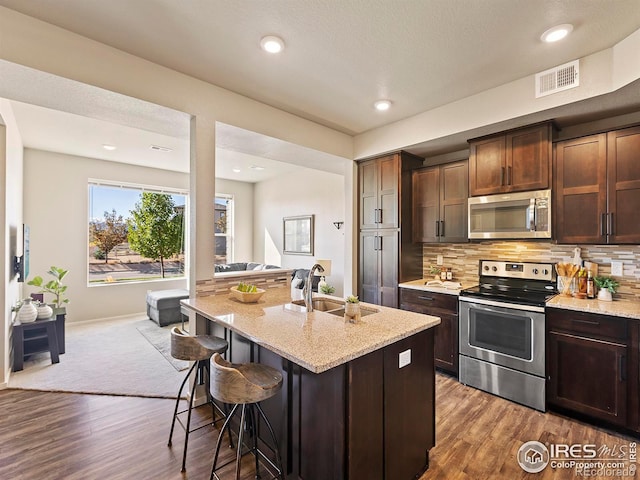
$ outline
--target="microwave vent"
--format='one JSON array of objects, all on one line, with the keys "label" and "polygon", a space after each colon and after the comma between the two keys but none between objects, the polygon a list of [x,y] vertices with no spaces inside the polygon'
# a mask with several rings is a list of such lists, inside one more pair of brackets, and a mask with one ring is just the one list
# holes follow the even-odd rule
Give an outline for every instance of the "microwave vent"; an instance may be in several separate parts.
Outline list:
[{"label": "microwave vent", "polygon": [[536,93],[536,98],[559,92],[579,86],[579,60],[570,62],[539,73],[535,75]]}]

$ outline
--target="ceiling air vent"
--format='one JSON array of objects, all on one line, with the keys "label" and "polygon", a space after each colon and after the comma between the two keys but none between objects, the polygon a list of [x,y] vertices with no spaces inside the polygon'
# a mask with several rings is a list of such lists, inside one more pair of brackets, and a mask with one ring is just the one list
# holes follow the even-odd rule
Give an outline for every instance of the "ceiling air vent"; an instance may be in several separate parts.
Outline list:
[{"label": "ceiling air vent", "polygon": [[536,74],[536,98],[559,92],[565,90],[579,86],[579,60],[576,60]]}]

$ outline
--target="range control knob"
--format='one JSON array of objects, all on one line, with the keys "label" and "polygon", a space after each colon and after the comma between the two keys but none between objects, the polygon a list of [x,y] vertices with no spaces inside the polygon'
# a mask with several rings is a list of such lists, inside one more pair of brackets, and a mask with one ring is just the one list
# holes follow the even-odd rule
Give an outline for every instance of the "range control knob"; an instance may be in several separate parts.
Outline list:
[{"label": "range control knob", "polygon": [[539,274],[539,270],[536,268],[535,268],[532,270],[534,275],[538,275]]},{"label": "range control knob", "polygon": [[483,268],[483,270],[487,271],[489,270],[489,266],[487,265],[486,264]]},{"label": "range control knob", "polygon": [[545,276],[549,274],[549,270],[547,269],[543,269],[542,272],[544,276],[545,274]]},{"label": "range control knob", "polygon": [[498,270],[496,266],[493,266],[492,269],[493,272],[497,272],[497,270]]}]

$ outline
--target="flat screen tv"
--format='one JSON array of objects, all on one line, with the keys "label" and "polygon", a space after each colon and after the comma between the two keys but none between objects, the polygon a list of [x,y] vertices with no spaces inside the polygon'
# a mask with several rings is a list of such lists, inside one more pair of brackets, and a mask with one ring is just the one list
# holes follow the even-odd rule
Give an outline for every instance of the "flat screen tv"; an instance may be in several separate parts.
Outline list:
[{"label": "flat screen tv", "polygon": [[23,247],[21,256],[16,256],[14,260],[14,271],[18,276],[17,282],[24,282],[28,278],[29,272],[30,243],[30,231],[29,226],[23,224],[23,233],[22,237],[23,241],[22,245]]}]

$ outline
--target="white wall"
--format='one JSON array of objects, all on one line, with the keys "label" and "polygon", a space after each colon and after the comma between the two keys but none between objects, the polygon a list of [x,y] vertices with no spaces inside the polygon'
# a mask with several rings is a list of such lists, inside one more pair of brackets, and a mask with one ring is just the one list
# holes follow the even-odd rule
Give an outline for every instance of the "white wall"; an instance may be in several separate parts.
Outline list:
[{"label": "white wall", "polygon": [[11,307],[22,297],[22,284],[17,282],[17,278],[13,272],[13,260],[15,255],[22,254],[22,230],[23,204],[22,195],[23,173],[23,143],[17,128],[11,107],[8,101],[0,99],[0,192],[2,192],[0,200],[0,275],[2,279],[2,288],[0,288],[0,308],[2,308],[2,328],[0,328],[0,388],[6,386],[11,363],[9,358],[10,352],[9,344],[11,335],[10,328],[12,317]]},{"label": "white wall", "polygon": [[[187,280],[165,280],[157,282],[142,282],[88,287],[88,187],[89,178],[124,182],[155,186],[188,189],[189,174],[174,172],[25,148],[24,159],[24,222],[30,226],[31,238],[31,258],[30,279],[39,274],[45,278],[51,264],[70,270],[65,279],[68,289],[67,321],[80,321],[113,317],[146,311],[145,297],[147,290],[187,288]],[[28,294],[37,290],[33,287],[25,286]]]},{"label": "white wall", "polygon": [[[285,268],[310,268],[317,259],[330,259],[332,263],[331,276],[325,280],[336,288],[336,295],[341,296],[344,290],[343,286],[345,275],[345,227],[338,231],[333,224],[334,221],[345,221],[345,201],[344,176],[311,169],[306,169],[300,172],[257,183],[254,192],[254,257],[256,261],[279,265]],[[283,254],[283,217],[305,215],[314,214],[314,256]]]},{"label": "white wall", "polygon": [[215,181],[216,194],[226,194],[233,195],[234,199],[234,225],[233,229],[234,243],[233,261],[240,262],[247,262],[254,261],[253,254],[254,187],[254,183],[242,182],[217,178]]}]

